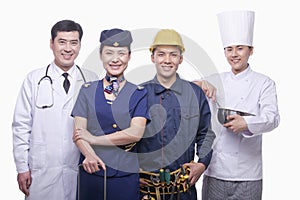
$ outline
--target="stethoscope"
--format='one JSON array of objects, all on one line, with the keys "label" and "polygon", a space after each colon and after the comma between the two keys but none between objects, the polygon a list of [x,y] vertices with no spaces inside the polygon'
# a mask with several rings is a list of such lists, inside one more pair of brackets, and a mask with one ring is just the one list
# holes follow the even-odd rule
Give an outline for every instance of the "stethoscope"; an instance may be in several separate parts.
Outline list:
[{"label": "stethoscope", "polygon": [[[39,80],[38,85],[37,93],[36,98],[36,102],[35,100],[36,107],[42,109],[51,108],[54,104],[53,88],[52,86],[53,82],[51,77],[48,75],[48,71],[50,66],[50,64],[49,64],[46,69],[46,71],[45,76],[44,76]],[[40,105],[39,106],[37,102],[38,100],[40,89],[40,85],[42,81],[49,81],[51,89],[51,96],[50,100],[51,100],[50,102],[45,104]],[[80,72],[81,75],[83,79],[85,85],[87,83],[83,73],[79,66],[77,64],[76,66]]]}]

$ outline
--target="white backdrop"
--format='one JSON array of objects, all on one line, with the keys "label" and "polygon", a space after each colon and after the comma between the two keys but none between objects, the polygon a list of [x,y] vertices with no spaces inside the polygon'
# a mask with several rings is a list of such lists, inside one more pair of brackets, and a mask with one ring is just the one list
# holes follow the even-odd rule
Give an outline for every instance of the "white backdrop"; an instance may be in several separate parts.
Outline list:
[{"label": "white backdrop", "polygon": [[[2,94],[0,98],[1,114],[1,134],[0,145],[1,165],[0,169],[1,199],[22,200],[24,195],[19,191],[16,179],[16,172],[12,152],[12,139],[11,126],[13,110],[18,92],[25,75],[30,71],[38,67],[46,66],[53,58],[52,52],[49,47],[50,30],[54,23],[62,19],[72,19],[80,23],[84,30],[81,52],[77,60],[78,65],[82,64],[98,44],[100,32],[104,29],[108,29],[116,27],[129,30],[149,28],[172,28],[190,38],[203,48],[219,71],[229,70],[224,57],[216,19],[216,15],[219,11],[237,9],[248,9],[256,11],[256,17],[254,35],[254,54],[250,59],[250,63],[253,69],[268,75],[276,82],[281,120],[280,126],[275,130],[264,135],[263,144],[264,177],[263,186],[263,200],[278,199],[300,199],[298,182],[300,165],[296,153],[300,152],[298,139],[299,139],[296,123],[297,116],[293,113],[299,113],[299,108],[296,104],[297,80],[299,73],[298,55],[299,37],[299,11],[295,0],[276,1],[272,0],[233,0],[219,1],[215,0],[207,1],[200,0],[182,1],[177,0],[125,1],[118,0],[110,1],[68,1],[51,0],[53,1],[11,0],[0,6],[1,23],[0,39],[1,63],[1,90]],[[140,62],[150,63],[150,53],[145,56],[141,55]],[[201,181],[198,181],[197,187],[201,196]]]}]

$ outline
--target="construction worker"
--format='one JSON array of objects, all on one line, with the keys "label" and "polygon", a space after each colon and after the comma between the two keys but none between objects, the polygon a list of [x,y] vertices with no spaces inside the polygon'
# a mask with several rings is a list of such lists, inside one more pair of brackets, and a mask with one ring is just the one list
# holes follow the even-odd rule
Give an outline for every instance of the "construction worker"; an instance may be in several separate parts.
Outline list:
[{"label": "construction worker", "polygon": [[[197,200],[196,183],[207,168],[210,162],[212,154],[212,146],[215,136],[214,132],[211,129],[211,115],[209,105],[207,99],[203,90],[194,83],[182,79],[177,72],[179,66],[183,61],[183,55],[185,48],[179,33],[171,29],[161,29],[156,35],[150,48],[151,56],[151,60],[154,64],[156,68],[156,74],[153,79],[142,84],[147,90],[148,107],[151,123],[147,125],[144,135],[138,144],[138,153],[141,171],[140,172],[140,183],[141,199],[166,199],[179,198],[183,200]],[[195,155],[195,148],[198,159],[194,161]]]}]

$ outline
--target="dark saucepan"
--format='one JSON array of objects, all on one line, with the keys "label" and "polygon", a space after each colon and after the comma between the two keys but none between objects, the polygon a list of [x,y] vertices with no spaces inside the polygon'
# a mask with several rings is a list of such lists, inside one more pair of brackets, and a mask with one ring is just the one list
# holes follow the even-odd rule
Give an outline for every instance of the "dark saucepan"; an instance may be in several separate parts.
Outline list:
[{"label": "dark saucepan", "polygon": [[228,122],[227,117],[227,116],[232,115],[239,114],[237,115],[244,116],[254,116],[256,115],[252,114],[236,110],[229,109],[223,108],[218,108],[218,114],[217,112],[218,118],[219,123],[224,124]]}]

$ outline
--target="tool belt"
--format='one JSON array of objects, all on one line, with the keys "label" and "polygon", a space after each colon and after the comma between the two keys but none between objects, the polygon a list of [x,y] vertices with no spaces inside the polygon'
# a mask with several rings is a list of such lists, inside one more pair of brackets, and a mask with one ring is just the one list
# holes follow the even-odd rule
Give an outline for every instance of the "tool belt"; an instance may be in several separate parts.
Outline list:
[{"label": "tool belt", "polygon": [[160,195],[170,195],[185,192],[189,189],[188,178],[190,173],[190,169],[187,167],[181,166],[180,168],[174,171],[170,172],[166,169],[161,169],[159,173],[148,172],[146,171],[141,170],[140,173],[140,179],[141,179],[148,184],[143,187],[140,187],[140,192],[144,193],[146,195],[153,195],[157,197],[159,199]]}]

